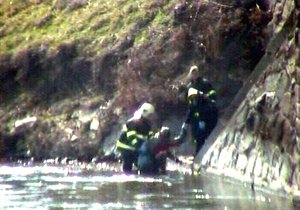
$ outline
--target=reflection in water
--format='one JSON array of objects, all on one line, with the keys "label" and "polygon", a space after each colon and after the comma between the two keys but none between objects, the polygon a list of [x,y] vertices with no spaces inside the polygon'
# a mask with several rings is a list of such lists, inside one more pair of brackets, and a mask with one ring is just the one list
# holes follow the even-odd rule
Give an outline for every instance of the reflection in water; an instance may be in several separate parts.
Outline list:
[{"label": "reflection in water", "polygon": [[220,179],[203,174],[196,176],[174,170],[165,175],[151,177],[134,175],[126,175],[117,171],[114,166],[109,167],[105,165],[61,165],[25,165],[18,164],[14,165],[0,165],[0,209],[109,209],[201,209],[218,209],[223,210],[236,209],[240,210],[245,209],[281,209],[289,210],[294,209],[290,201],[286,198],[260,192],[251,192],[248,187],[230,183]]}]

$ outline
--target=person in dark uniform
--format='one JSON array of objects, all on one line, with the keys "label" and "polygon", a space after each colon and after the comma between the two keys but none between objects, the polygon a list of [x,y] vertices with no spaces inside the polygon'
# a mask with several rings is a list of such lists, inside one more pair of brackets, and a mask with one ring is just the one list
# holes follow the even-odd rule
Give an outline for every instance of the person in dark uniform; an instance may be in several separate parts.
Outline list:
[{"label": "person in dark uniform", "polygon": [[193,140],[196,144],[196,148],[194,156],[198,153],[204,144],[206,139],[210,134],[216,125],[218,118],[218,110],[216,106],[216,92],[210,83],[205,79],[200,76],[199,71],[197,66],[192,66],[189,71],[188,80],[189,82],[186,89],[187,90],[186,99],[188,103],[188,110],[186,115],[186,119],[182,126],[181,130],[182,130],[181,134],[185,135],[189,124],[191,128],[191,132]]},{"label": "person in dark uniform", "polygon": [[153,134],[152,129],[151,131],[153,118],[155,113],[155,109],[153,105],[149,103],[145,103],[135,112],[133,117],[127,121],[123,127],[120,137],[117,141],[116,146],[117,150],[121,153],[121,156],[123,172],[129,173],[132,172],[133,165],[137,165],[138,150],[144,142],[151,138]]}]

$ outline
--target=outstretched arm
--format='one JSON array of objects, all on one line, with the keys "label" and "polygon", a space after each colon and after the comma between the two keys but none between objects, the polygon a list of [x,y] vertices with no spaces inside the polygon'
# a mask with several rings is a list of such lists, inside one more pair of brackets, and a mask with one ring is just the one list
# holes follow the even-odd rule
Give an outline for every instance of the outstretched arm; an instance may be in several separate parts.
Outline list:
[{"label": "outstretched arm", "polygon": [[174,138],[175,139],[171,142],[173,142],[177,145],[179,145],[183,143],[187,134],[187,129],[188,125],[185,121],[182,125],[180,132],[180,134]]}]

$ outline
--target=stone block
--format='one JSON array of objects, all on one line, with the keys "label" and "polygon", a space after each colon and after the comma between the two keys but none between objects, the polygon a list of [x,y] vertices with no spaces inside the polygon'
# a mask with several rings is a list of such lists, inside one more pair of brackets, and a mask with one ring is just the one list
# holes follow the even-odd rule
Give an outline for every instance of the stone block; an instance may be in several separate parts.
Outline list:
[{"label": "stone block", "polygon": [[247,119],[247,117],[249,114],[250,109],[249,106],[248,106],[245,104],[242,109],[240,113],[237,115],[235,121],[236,119],[236,124],[241,124],[241,125],[245,124],[245,123]]},{"label": "stone block", "polygon": [[299,187],[298,188],[300,187],[300,176],[299,169],[300,171],[299,166],[296,166],[295,171],[297,172],[293,175],[295,176],[295,183],[294,184]]},{"label": "stone block", "polygon": [[271,141],[275,143],[281,142],[282,136],[283,131],[282,130],[284,119],[284,118],[281,113],[278,113],[274,119],[274,122],[269,126],[272,126],[273,130],[272,132]]},{"label": "stone block", "polygon": [[297,68],[296,73],[296,80],[297,84],[300,84],[300,68],[299,67],[295,67]]},{"label": "stone block", "polygon": [[244,135],[243,141],[241,143],[241,147],[240,145],[239,151],[240,151],[246,154],[246,155],[250,153],[254,148],[255,150],[255,137],[252,135]]},{"label": "stone block", "polygon": [[251,154],[248,158],[248,162],[246,170],[246,175],[251,176],[253,175],[255,165],[256,157],[256,153],[251,153]]},{"label": "stone block", "polygon": [[259,154],[256,159],[254,167],[254,171],[253,172],[256,177],[260,177],[262,173],[262,170],[263,162],[262,158]]},{"label": "stone block", "polygon": [[246,128],[249,132],[253,132],[257,126],[258,121],[259,123],[258,115],[253,111],[249,112],[249,113],[246,120]]},{"label": "stone block", "polygon": [[261,176],[263,180],[268,180],[269,178],[270,165],[265,161],[264,160],[262,167]]},{"label": "stone block", "polygon": [[218,169],[221,170],[226,166],[227,163],[228,165],[229,159],[233,159],[232,158],[231,154],[228,153],[228,147],[226,147],[222,149],[219,157],[218,164]]},{"label": "stone block", "polygon": [[295,100],[298,104],[299,102],[300,104],[300,85],[298,84],[296,85],[295,86],[294,92],[295,96],[294,94]]},{"label": "stone block", "polygon": [[288,116],[291,110],[291,94],[290,92],[286,92],[283,96],[282,101],[281,99],[280,107],[282,112],[284,116]]},{"label": "stone block", "polygon": [[300,119],[298,118],[297,117],[296,124],[296,134],[299,139],[300,136]]},{"label": "stone block", "polygon": [[235,136],[233,138],[233,142],[232,142],[235,147],[238,148],[239,148],[241,143],[242,143],[243,139],[243,134],[240,132],[235,132]]},{"label": "stone block", "polygon": [[281,160],[280,163],[281,161],[280,176],[280,181],[284,184],[288,184],[290,181],[292,173],[292,166],[290,157],[288,155],[284,155]]},{"label": "stone block", "polygon": [[281,98],[287,90],[288,89],[289,83],[290,82],[288,78],[285,73],[282,72],[278,75],[280,75],[279,79],[276,82],[277,84],[276,97]]},{"label": "stone block", "polygon": [[284,148],[285,147],[289,144],[289,141],[290,143],[293,136],[293,132],[294,130],[293,128],[288,120],[286,120],[283,122],[282,131],[282,137],[281,144]]},{"label": "stone block", "polygon": [[299,120],[300,118],[300,103],[297,103],[296,106],[296,110],[297,116],[296,116]]},{"label": "stone block", "polygon": [[268,75],[268,76],[265,81],[264,86],[265,86],[265,90],[270,91],[276,91],[278,86],[278,82],[274,82],[277,81],[279,81],[279,79],[281,75],[277,73],[275,73]]},{"label": "stone block", "polygon": [[238,154],[236,166],[237,169],[241,171],[245,171],[247,166],[248,160],[247,156],[244,154],[240,154],[242,153]]}]

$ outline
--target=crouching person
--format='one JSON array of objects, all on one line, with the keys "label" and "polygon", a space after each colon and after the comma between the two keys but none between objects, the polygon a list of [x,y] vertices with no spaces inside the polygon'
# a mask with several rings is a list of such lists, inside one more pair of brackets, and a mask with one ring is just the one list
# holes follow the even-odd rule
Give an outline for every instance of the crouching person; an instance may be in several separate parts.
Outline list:
[{"label": "crouching person", "polygon": [[[175,137],[174,140],[170,140],[170,131],[168,127],[162,127],[160,131],[154,135],[154,137],[150,140],[146,141],[143,143],[138,151],[138,156],[137,167],[140,174],[148,174],[152,175],[155,174],[164,173],[166,169],[166,160],[168,152],[168,149],[171,147],[178,146],[183,143],[184,138],[180,137]],[[182,136],[184,135],[179,135]]]}]

